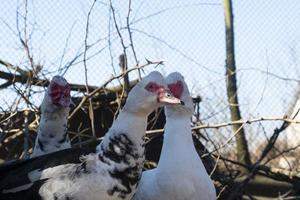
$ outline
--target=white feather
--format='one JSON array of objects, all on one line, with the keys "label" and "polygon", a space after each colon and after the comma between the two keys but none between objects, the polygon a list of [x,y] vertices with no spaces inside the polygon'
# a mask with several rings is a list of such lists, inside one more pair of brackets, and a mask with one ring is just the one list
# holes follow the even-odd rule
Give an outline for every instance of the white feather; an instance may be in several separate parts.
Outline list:
[{"label": "white feather", "polygon": [[164,79],[160,73],[156,72],[152,72],[134,87],[129,94],[127,101],[124,107],[105,136],[102,142],[98,145],[96,154],[91,154],[81,157],[81,164],[67,164],[41,170],[34,170],[27,175],[33,182],[39,180],[46,180],[39,189],[39,193],[42,198],[48,200],[56,199],[105,200],[126,200],[131,199],[136,190],[137,183],[141,176],[144,160],[144,143],[143,138],[145,134],[147,123],[147,117],[153,110],[162,105],[157,100],[157,93],[150,92],[145,90],[145,85],[150,82],[154,82],[165,87]]},{"label": "white feather", "polygon": [[172,73],[167,78],[171,83],[179,80],[184,83],[184,90],[180,99],[184,101],[185,106],[178,105],[174,106],[167,106],[165,111],[166,115],[166,122],[163,146],[160,159],[157,168],[152,170],[146,171],[143,174],[136,193],[133,199],[136,200],[152,200],[156,199],[171,200],[216,200],[216,192],[212,181],[207,173],[203,164],[197,153],[193,143],[190,122],[193,108],[192,101],[185,83],[182,76],[178,73]]}]

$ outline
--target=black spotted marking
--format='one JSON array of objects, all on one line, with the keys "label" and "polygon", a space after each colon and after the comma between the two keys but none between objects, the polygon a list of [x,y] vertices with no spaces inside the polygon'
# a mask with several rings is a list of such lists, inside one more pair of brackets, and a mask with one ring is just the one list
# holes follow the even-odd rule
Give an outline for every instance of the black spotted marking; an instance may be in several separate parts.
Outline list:
[{"label": "black spotted marking", "polygon": [[[109,159],[105,159],[103,155],[104,154],[99,153],[101,154],[98,154],[98,157],[100,161],[108,165],[111,165],[111,162],[110,164]],[[101,152],[104,152],[104,148],[102,144],[101,147]]]},{"label": "black spotted marking", "polygon": [[64,132],[66,133],[68,129],[67,124],[63,124]]},{"label": "black spotted marking", "polygon": [[123,199],[127,197],[126,196],[132,192],[132,186],[137,186],[137,183],[140,178],[140,170],[141,166],[138,165],[138,164],[133,167],[128,167],[122,170],[120,170],[114,169],[114,170],[109,172],[112,177],[117,179],[121,181],[122,186],[126,187],[124,188],[126,189],[117,186],[119,185],[115,185],[112,189],[108,190],[108,194],[112,196],[114,193],[118,193],[118,197],[123,198]]},{"label": "black spotted marking", "polygon": [[38,138],[38,146],[41,151],[46,151],[44,149],[44,145],[42,141]]},{"label": "black spotted marking", "polygon": [[87,170],[87,166],[86,162],[84,162],[82,163],[77,167],[76,168],[74,172],[74,173],[69,174],[69,178],[72,180],[77,179],[75,178],[79,178],[84,174],[88,174],[91,172]]},{"label": "black spotted marking", "polygon": [[[116,194],[120,198],[125,199],[127,195],[132,193],[132,188],[136,187],[137,183],[141,176],[142,166],[144,164],[137,161],[142,157],[144,157],[143,153],[141,154],[135,144],[130,139],[126,134],[125,133],[114,135],[109,138],[109,142],[107,146],[101,145],[101,150],[98,156],[100,161],[107,164],[115,167],[109,171],[110,176],[115,179],[118,179],[120,184],[113,185],[107,192],[110,196]],[[115,163],[124,163],[128,165],[127,167],[120,169],[119,170]],[[130,167],[130,160],[134,160],[134,165]]]},{"label": "black spotted marking", "polygon": [[67,129],[67,124],[63,124],[64,132],[62,139],[57,142],[60,144],[65,143],[67,140],[67,143],[69,138],[67,136],[67,131],[68,127]]},{"label": "black spotted marking", "polygon": [[[59,199],[57,195],[54,193],[53,195],[53,199],[56,200],[58,200]],[[65,200],[72,200],[72,198],[67,195],[65,196]]]},{"label": "black spotted marking", "polygon": [[81,163],[80,167],[76,169],[80,169],[78,170],[82,173],[86,173],[86,174],[90,172],[87,170],[87,164],[88,163],[84,162],[82,163]]},{"label": "black spotted marking", "polygon": [[66,200],[71,200],[74,199],[68,196],[66,196]]},{"label": "black spotted marking", "polygon": [[100,161],[109,165],[111,164],[105,160],[103,156],[104,155],[99,154],[98,157]]},{"label": "black spotted marking", "polygon": [[[138,159],[139,157],[138,153],[134,153],[136,152],[135,147],[133,143],[128,137],[127,135],[123,134],[119,134],[110,137],[109,140],[110,141],[107,148],[106,149],[102,148],[103,156],[113,161],[118,163],[123,162],[127,164],[129,164],[129,159],[127,158],[128,156],[133,158],[134,159]],[[120,152],[116,152],[116,148],[120,150]]]},{"label": "black spotted marking", "polygon": [[87,167],[86,169],[87,165],[86,162],[83,162],[81,165],[82,168],[84,172],[87,172]]},{"label": "black spotted marking", "polygon": [[65,131],[62,139],[57,142],[61,144],[65,142],[66,142],[67,135],[67,131],[66,133]]}]

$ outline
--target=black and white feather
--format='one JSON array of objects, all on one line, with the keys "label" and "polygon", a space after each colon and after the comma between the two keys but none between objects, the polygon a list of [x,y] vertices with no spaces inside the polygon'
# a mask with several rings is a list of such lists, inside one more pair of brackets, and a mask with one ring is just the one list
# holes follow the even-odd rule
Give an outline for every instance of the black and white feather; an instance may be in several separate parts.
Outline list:
[{"label": "black and white feather", "polygon": [[[4,176],[3,180],[0,185],[0,199],[53,199],[58,200],[63,199],[94,200],[108,200],[131,199],[137,187],[142,171],[144,160],[144,143],[143,138],[145,134],[147,123],[147,116],[155,109],[168,103],[180,103],[180,101],[169,94],[163,76],[157,72],[152,72],[134,87],[129,94],[125,105],[110,129],[106,134],[103,140],[97,147],[97,152],[78,157],[74,160],[81,162],[67,162],[63,164],[53,165],[49,167],[28,167],[31,169],[21,174],[24,180],[16,182],[9,180],[10,184],[6,184],[4,179],[8,179],[12,177],[14,172],[7,168],[10,177]],[[34,164],[35,160],[29,160],[21,165],[25,168],[29,165]],[[58,154],[62,152],[55,152]]]},{"label": "black and white feather", "polygon": [[39,156],[61,150],[71,148],[70,140],[67,134],[67,121],[70,108],[69,107],[71,102],[70,91],[70,86],[64,78],[60,76],[54,76],[49,85],[45,93],[44,98],[41,105],[41,117],[37,136],[35,141],[35,145],[31,157]]}]

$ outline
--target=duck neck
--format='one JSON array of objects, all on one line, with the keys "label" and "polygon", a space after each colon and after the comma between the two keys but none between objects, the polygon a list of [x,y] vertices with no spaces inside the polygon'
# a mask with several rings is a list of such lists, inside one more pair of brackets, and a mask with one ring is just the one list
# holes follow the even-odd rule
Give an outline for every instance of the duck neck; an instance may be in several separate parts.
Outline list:
[{"label": "duck neck", "polygon": [[69,111],[69,108],[61,108],[52,111],[48,110],[43,110],[42,114],[41,115],[40,123],[35,144],[35,147],[33,151],[32,157],[61,150],[68,148],[72,147],[71,146],[69,138],[67,134],[67,119]]},{"label": "duck neck", "polygon": [[[98,145],[97,149],[101,155],[98,156],[103,156],[109,159],[113,162],[119,162],[123,161],[126,162],[128,161],[115,159],[117,157],[121,159],[139,159],[139,157],[144,158],[144,143],[143,138],[145,134],[146,130],[147,122],[147,115],[144,115],[128,112],[124,110],[119,113],[117,118],[114,122],[112,126],[102,142]],[[125,156],[128,154],[130,156]]]},{"label": "duck neck", "polygon": [[133,113],[127,112],[123,110],[113,124],[109,131],[105,136],[103,141],[97,146],[97,154],[99,161],[102,165],[106,165],[110,174],[112,178],[118,180],[118,182],[122,181],[121,182],[122,187],[126,187],[129,190],[136,190],[136,185],[141,176],[145,158],[144,153],[144,145],[143,136],[145,135],[147,122],[147,115],[137,115]]},{"label": "duck neck", "polygon": [[190,116],[182,116],[178,117],[174,116],[172,117],[167,117],[166,121],[164,137],[163,145],[161,154],[160,159],[158,164],[158,168],[164,168],[168,169],[170,165],[180,165],[181,163],[186,164],[184,161],[188,161],[190,157],[196,156],[197,154],[193,143],[191,130],[190,123]]},{"label": "duck neck", "polygon": [[124,133],[132,140],[137,143],[139,144],[144,140],[142,139],[144,136],[146,131],[147,123],[147,117],[146,113],[145,115],[137,113],[133,113],[125,111],[121,111],[111,128],[111,131],[115,132]]}]

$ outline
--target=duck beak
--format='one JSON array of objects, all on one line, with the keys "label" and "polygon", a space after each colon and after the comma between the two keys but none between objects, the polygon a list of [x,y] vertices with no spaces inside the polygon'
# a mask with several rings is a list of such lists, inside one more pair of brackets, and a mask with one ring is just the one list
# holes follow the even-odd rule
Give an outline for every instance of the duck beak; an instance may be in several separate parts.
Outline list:
[{"label": "duck beak", "polygon": [[179,104],[183,105],[185,103],[183,102],[179,99],[175,97],[171,94],[172,93],[166,90],[163,91],[161,91],[158,95],[158,102],[162,103],[171,104]]}]

